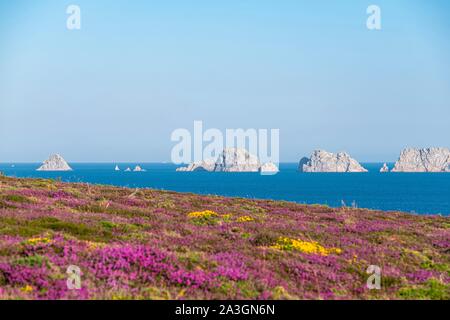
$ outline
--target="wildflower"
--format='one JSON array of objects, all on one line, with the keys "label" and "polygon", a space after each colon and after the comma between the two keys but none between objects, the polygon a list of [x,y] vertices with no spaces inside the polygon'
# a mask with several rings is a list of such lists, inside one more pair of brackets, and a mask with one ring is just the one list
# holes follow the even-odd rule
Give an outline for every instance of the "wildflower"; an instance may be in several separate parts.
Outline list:
[{"label": "wildflower", "polygon": [[176,299],[180,299],[184,297],[186,292],[186,289],[182,289],[182,291],[181,289],[176,297]]},{"label": "wildflower", "polygon": [[272,296],[275,300],[285,299],[287,300],[291,300],[295,298],[296,297],[291,296],[287,290],[282,286],[278,286],[273,289]]},{"label": "wildflower", "polygon": [[213,211],[209,210],[204,210],[206,211],[193,212],[189,213],[188,216],[193,222],[194,224],[201,225],[213,225],[219,223],[221,223],[219,214]]},{"label": "wildflower", "polygon": [[230,214],[225,214],[221,216],[223,217],[222,218],[224,222],[230,222],[232,215]]},{"label": "wildflower", "polygon": [[50,239],[46,237],[38,237],[36,238],[31,238],[26,241],[27,244],[35,245],[38,244],[46,244],[51,242],[51,239]]},{"label": "wildflower", "polygon": [[215,212],[210,210],[204,210],[206,211],[193,212],[189,213],[188,216],[190,218],[206,218],[215,217],[219,215]]},{"label": "wildflower", "polygon": [[296,239],[292,239],[287,237],[280,237],[275,245],[271,246],[271,248],[282,250],[287,250],[285,251],[294,250],[299,251],[308,254],[318,254],[324,256],[335,253],[338,254],[342,253],[342,250],[338,248],[326,248],[322,246],[318,243],[314,241],[309,242]]},{"label": "wildflower", "polygon": [[237,222],[249,222],[254,221],[254,218],[253,218],[249,216],[242,216],[238,218],[237,217]]},{"label": "wildflower", "polygon": [[86,244],[88,249],[91,250],[100,249],[98,248],[102,248],[106,245],[103,243],[96,242],[90,241],[85,241]]},{"label": "wildflower", "polygon": [[29,285],[27,285],[23,287],[22,286],[21,291],[22,291],[26,293],[29,293],[33,291],[33,287]]}]

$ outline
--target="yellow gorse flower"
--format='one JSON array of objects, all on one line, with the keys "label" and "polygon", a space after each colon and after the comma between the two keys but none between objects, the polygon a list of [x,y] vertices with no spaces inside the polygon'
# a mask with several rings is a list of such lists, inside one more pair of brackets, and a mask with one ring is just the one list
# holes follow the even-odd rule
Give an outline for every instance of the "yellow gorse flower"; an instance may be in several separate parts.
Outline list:
[{"label": "yellow gorse flower", "polygon": [[339,254],[343,251],[338,248],[326,248],[322,246],[318,243],[314,241],[309,242],[296,239],[293,239],[285,237],[280,237],[275,245],[271,246],[271,248],[282,250],[294,250],[302,252],[308,254],[317,254],[325,256],[335,253],[335,254]]},{"label": "yellow gorse flower", "polygon": [[187,289],[184,289],[180,290],[180,291],[176,297],[176,299],[179,299],[185,296],[186,290]]},{"label": "yellow gorse flower", "polygon": [[23,287],[22,286],[21,291],[28,293],[32,292],[33,291],[33,287],[29,285],[27,285]]},{"label": "yellow gorse flower", "polygon": [[37,238],[33,238],[26,240],[27,244],[35,245],[38,244],[43,244],[50,243],[51,241],[51,239],[46,237],[39,237]]},{"label": "yellow gorse flower", "polygon": [[192,212],[188,214],[188,217],[191,218],[206,218],[218,216],[219,215],[215,212],[210,210],[206,210],[204,211]]},{"label": "yellow gorse flower", "polygon": [[87,245],[88,249],[93,250],[100,248],[102,248],[106,245],[103,243],[96,242],[90,241],[85,241],[85,242]]},{"label": "yellow gorse flower", "polygon": [[255,219],[250,216],[242,216],[237,218],[237,222],[246,222],[255,221],[253,220]]}]

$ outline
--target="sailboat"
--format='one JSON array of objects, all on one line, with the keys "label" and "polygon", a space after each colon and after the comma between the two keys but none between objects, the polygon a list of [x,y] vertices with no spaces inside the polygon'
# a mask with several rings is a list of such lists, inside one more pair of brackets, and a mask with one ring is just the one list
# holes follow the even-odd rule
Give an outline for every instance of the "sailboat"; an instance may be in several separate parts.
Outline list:
[{"label": "sailboat", "polygon": [[120,169],[118,165],[115,166],[115,171],[120,171]]}]

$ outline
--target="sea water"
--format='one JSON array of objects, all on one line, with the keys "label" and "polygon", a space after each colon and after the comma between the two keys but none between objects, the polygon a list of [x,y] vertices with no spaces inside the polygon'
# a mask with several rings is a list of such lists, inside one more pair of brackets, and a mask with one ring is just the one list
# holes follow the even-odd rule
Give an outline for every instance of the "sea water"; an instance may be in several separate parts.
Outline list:
[{"label": "sea water", "polygon": [[279,174],[266,176],[254,173],[175,172],[176,166],[172,164],[154,163],[145,164],[139,163],[146,172],[123,172],[127,167],[134,168],[137,163],[118,163],[121,171],[114,171],[116,163],[88,163],[70,164],[74,170],[69,172],[44,172],[36,171],[40,164],[10,164],[2,163],[0,167],[0,171],[9,176],[58,179],[69,182],[84,182],[96,184],[105,184],[128,187],[150,188],[183,192],[263,199],[284,200],[308,204],[322,204],[338,208],[343,205],[364,208],[387,210],[397,210],[420,214],[450,214],[450,173],[379,173],[382,163],[367,163],[362,165],[370,171],[367,173],[302,173],[298,172],[296,163],[281,163]]}]

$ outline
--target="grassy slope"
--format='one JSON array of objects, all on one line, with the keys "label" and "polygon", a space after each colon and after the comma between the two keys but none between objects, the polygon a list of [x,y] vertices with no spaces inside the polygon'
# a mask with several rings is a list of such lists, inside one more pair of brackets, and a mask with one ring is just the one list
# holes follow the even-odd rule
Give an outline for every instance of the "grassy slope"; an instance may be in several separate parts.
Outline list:
[{"label": "grassy slope", "polygon": [[[401,298],[449,299],[450,263],[450,218],[344,208],[334,209],[322,206],[309,206],[277,201],[262,201],[157,191],[63,183],[49,180],[0,178],[0,298],[49,299],[69,298],[92,299],[258,299],[342,299]],[[382,290],[368,290],[366,286],[368,265],[379,265],[382,269]],[[82,290],[68,290],[66,284],[66,270],[69,265],[79,266],[82,273]]]}]

